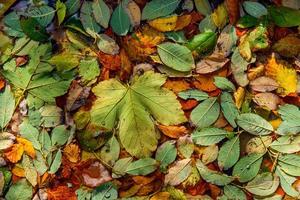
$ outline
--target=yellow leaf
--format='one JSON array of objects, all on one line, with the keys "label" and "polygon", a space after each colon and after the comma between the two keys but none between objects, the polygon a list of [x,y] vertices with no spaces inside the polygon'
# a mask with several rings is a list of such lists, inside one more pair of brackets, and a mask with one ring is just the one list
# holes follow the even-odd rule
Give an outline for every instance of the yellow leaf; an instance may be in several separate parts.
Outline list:
[{"label": "yellow leaf", "polygon": [[192,18],[191,15],[182,15],[178,17],[176,24],[176,26],[174,30],[175,31],[181,30],[190,24]]},{"label": "yellow leaf", "polygon": [[272,125],[272,126],[274,129],[275,131],[277,129],[282,122],[283,121],[279,118],[275,119],[268,122]]},{"label": "yellow leaf", "polygon": [[17,139],[16,139],[18,143],[23,145],[24,150],[26,154],[30,156],[32,158],[34,158],[36,154],[35,153],[34,147],[33,146],[31,142],[23,138],[18,137]]},{"label": "yellow leaf", "polygon": [[79,149],[78,145],[74,144],[70,144],[68,145],[64,148],[63,154],[64,154],[67,158],[70,162],[77,163],[79,161],[80,157],[80,147]]},{"label": "yellow leaf", "polygon": [[234,94],[235,103],[237,107],[238,108],[240,109],[243,103],[245,96],[245,89],[243,87],[239,87]]},{"label": "yellow leaf", "polygon": [[218,28],[223,28],[226,24],[228,20],[228,14],[226,8],[224,4],[222,4],[218,6],[212,14],[212,17],[213,21]]},{"label": "yellow leaf", "polygon": [[177,15],[175,15],[171,16],[162,18],[155,19],[153,20],[148,22],[150,26],[162,32],[174,31],[173,30],[175,29],[177,20],[178,19]]},{"label": "yellow leaf", "polygon": [[13,167],[12,172],[15,176],[21,177],[25,177],[25,173],[24,169],[16,165],[16,166]]},{"label": "yellow leaf", "polygon": [[153,196],[149,199],[151,200],[169,200],[170,196],[169,192],[161,192],[157,193]]},{"label": "yellow leaf", "polygon": [[266,75],[272,78],[277,81],[280,86],[281,87],[277,89],[277,92],[283,96],[296,92],[297,86],[297,74],[295,69],[291,68],[289,68],[285,62],[276,60],[275,56],[273,55],[269,60],[268,58],[268,62],[266,66]]},{"label": "yellow leaf", "polygon": [[14,144],[10,150],[4,154],[7,159],[11,162],[13,163],[17,163],[21,158],[24,152],[24,148],[22,144],[17,144],[19,143],[15,144]]}]

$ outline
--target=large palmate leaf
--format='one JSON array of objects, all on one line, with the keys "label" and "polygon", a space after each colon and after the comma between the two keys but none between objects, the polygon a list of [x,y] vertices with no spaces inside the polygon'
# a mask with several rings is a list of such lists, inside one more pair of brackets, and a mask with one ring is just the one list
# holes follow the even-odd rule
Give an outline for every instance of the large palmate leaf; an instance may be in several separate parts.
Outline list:
[{"label": "large palmate leaf", "polygon": [[142,12],[142,19],[145,20],[151,20],[156,18],[165,16],[171,14],[177,7],[180,2],[180,0],[153,0],[149,2],[148,2],[144,8]]},{"label": "large palmate leaf", "polygon": [[7,124],[10,120],[13,114],[15,105],[15,100],[12,93],[10,89],[10,87],[6,87],[4,91],[5,92],[0,92],[0,128],[3,129]]},{"label": "large palmate leaf", "polygon": [[161,88],[161,86],[165,81],[165,76],[151,72],[146,72],[145,74],[139,77],[135,77],[132,84],[129,86],[124,85],[115,79],[111,79],[106,81],[101,82],[95,87],[93,89],[94,94],[98,97],[93,106],[91,112],[91,121],[96,124],[107,130],[112,130],[117,122],[119,120],[119,135],[121,143],[130,154],[139,157],[143,157],[147,156],[156,149],[158,136],[155,129],[151,115],[160,123],[166,125],[174,125],[187,121],[174,94],[166,89]]},{"label": "large palmate leaf", "polygon": [[270,134],[273,130],[273,128],[270,123],[260,116],[256,114],[252,113],[246,113],[239,115],[237,118],[237,124],[246,131],[252,134],[257,135],[266,135]]},{"label": "large palmate leaf", "polygon": [[43,51],[37,47],[30,55],[31,59],[29,63],[28,63],[26,67],[19,67],[14,69],[14,71],[9,70],[5,70],[1,71],[4,77],[12,84],[16,87],[22,89],[23,93],[27,93],[32,96],[46,102],[55,102],[55,97],[63,95],[67,91],[70,84],[71,80],[66,79],[61,77],[57,74],[53,72],[49,72],[43,63],[40,62],[40,52],[42,55]]},{"label": "large palmate leaf", "polygon": [[203,161],[197,160],[196,165],[199,172],[202,178],[208,182],[214,184],[222,186],[228,184],[234,180],[234,178],[225,174],[223,174],[217,171],[214,171],[206,167],[202,162]]}]

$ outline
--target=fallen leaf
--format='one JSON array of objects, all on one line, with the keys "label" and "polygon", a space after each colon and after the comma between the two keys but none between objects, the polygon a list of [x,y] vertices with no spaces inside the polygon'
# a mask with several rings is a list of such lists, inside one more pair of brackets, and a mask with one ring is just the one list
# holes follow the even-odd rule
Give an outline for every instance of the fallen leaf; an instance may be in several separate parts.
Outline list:
[{"label": "fallen leaf", "polygon": [[59,186],[58,186],[51,189],[47,189],[48,199],[49,200],[66,200],[64,199],[73,200],[77,200],[77,197],[74,190],[71,188],[67,186],[63,185]]},{"label": "fallen leaf", "polygon": [[264,76],[257,78],[251,81],[250,84],[252,90],[260,92],[269,92],[275,90],[279,87],[279,85],[274,79]]},{"label": "fallen leaf", "polygon": [[21,158],[24,152],[24,146],[21,144],[17,144],[19,143],[15,144],[14,144],[11,149],[7,152],[4,153],[5,157],[11,162],[13,163],[17,163]]},{"label": "fallen leaf", "polygon": [[166,32],[173,31],[175,29],[177,22],[178,17],[177,15],[173,15],[171,16],[162,18],[158,18],[148,22],[149,25],[157,30],[162,32]]},{"label": "fallen leaf", "polygon": [[230,23],[230,24],[234,25],[237,21],[239,19],[240,15],[239,6],[240,8],[239,3],[241,1],[237,0],[225,0],[225,4],[228,12]]},{"label": "fallen leaf", "polygon": [[175,26],[174,31],[176,31],[181,30],[187,26],[191,23],[192,17],[191,15],[187,14],[188,15],[183,15],[179,16],[176,22],[176,28]]},{"label": "fallen leaf", "polygon": [[16,139],[19,144],[22,144],[25,152],[27,154],[32,158],[35,158],[36,153],[35,152],[34,148],[32,144],[29,140],[19,137],[16,138],[18,139]]},{"label": "fallen leaf", "polygon": [[66,146],[65,147],[63,151],[63,155],[66,156],[69,161],[73,163],[77,163],[80,159],[80,150],[78,145],[76,144],[69,144]]},{"label": "fallen leaf", "polygon": [[25,177],[25,173],[24,169],[16,165],[15,165],[12,170],[12,173],[16,176],[21,177]]},{"label": "fallen leaf", "polygon": [[184,126],[169,126],[158,124],[157,126],[162,133],[167,136],[173,138],[178,138],[187,134],[188,132],[187,128]]},{"label": "fallen leaf", "polygon": [[213,54],[207,57],[206,57],[199,62],[197,63],[196,68],[196,72],[200,74],[206,74],[217,71],[218,70],[226,65],[229,61],[229,59],[223,57],[222,55],[218,54]]},{"label": "fallen leaf", "polygon": [[268,61],[266,67],[266,75],[271,78],[275,79],[280,86],[280,88],[278,88],[277,92],[283,96],[285,96],[296,91],[297,87],[297,74],[294,68],[288,67],[286,63],[276,59],[274,55],[272,55],[272,57],[268,59]]},{"label": "fallen leaf", "polygon": [[259,93],[254,96],[253,100],[255,103],[261,107],[264,107],[271,110],[276,110],[281,101],[279,97],[275,94],[266,92],[267,93]]},{"label": "fallen leaf", "polygon": [[160,192],[155,194],[149,199],[152,200],[169,200],[170,196],[169,192]]},{"label": "fallen leaf", "polygon": [[91,187],[96,187],[102,184],[111,180],[112,179],[109,172],[106,169],[99,161],[95,161],[95,162],[90,163],[87,167],[82,170],[82,174],[83,182],[86,186]]},{"label": "fallen leaf", "polygon": [[178,93],[182,91],[184,91],[188,89],[190,89],[190,85],[187,81],[178,79],[178,80],[167,79],[167,80],[163,86],[164,87],[169,89],[176,93]]},{"label": "fallen leaf", "polygon": [[234,97],[235,103],[237,107],[238,108],[240,109],[244,101],[245,95],[245,89],[243,87],[239,87],[234,93]]},{"label": "fallen leaf", "polygon": [[131,0],[130,0],[126,6],[126,10],[129,16],[131,23],[132,26],[136,26],[140,25],[141,17],[141,12],[140,8],[135,1]]},{"label": "fallen leaf", "polygon": [[272,49],[276,52],[277,52],[281,55],[287,57],[291,57],[298,56],[300,53],[300,38],[294,35],[289,35],[285,37],[276,42],[272,47]]},{"label": "fallen leaf", "polygon": [[257,78],[258,77],[262,76],[264,74],[264,70],[265,68],[263,64],[259,64],[257,67],[253,68],[251,68],[249,69],[247,74],[249,81],[251,81]]}]

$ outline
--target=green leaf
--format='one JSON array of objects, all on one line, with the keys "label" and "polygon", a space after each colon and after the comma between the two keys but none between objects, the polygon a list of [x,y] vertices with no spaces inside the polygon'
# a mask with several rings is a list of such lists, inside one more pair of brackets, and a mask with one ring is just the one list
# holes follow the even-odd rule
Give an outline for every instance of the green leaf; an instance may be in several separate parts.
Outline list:
[{"label": "green leaf", "polygon": [[56,8],[57,12],[58,22],[59,26],[64,20],[66,15],[66,9],[67,9],[65,4],[59,0],[56,2]]},{"label": "green leaf", "polygon": [[219,89],[228,91],[229,92],[234,92],[236,89],[233,83],[226,78],[224,77],[215,76],[214,79],[214,83]]},{"label": "green leaf", "polygon": [[258,18],[259,18],[264,15],[267,15],[268,14],[268,10],[261,4],[257,2],[245,1],[243,2],[243,6],[246,12],[252,16]]},{"label": "green leaf", "polygon": [[211,15],[207,15],[203,20],[201,20],[198,27],[200,32],[215,32],[217,28],[217,27],[214,22]]},{"label": "green leaf", "polygon": [[110,24],[112,28],[115,33],[121,36],[123,36],[127,34],[130,28],[131,24],[130,19],[125,9],[126,5],[123,3],[127,1],[122,1],[115,9],[112,14],[111,21],[110,19]]},{"label": "green leaf", "polygon": [[52,163],[50,167],[50,169],[48,173],[53,174],[57,172],[60,167],[62,160],[62,154],[60,148],[56,153],[56,154]]},{"label": "green leaf", "polygon": [[165,177],[165,185],[171,185],[173,186],[178,185],[184,181],[186,179],[187,179],[190,174],[192,170],[191,161],[191,159],[182,159],[184,160],[177,161],[173,166],[169,168],[168,172]]},{"label": "green leaf", "polygon": [[199,145],[209,146],[210,145],[215,144],[219,142],[225,138],[225,137],[230,133],[222,129],[211,127],[213,128],[205,128],[200,130],[200,129],[195,130],[192,134],[192,138],[195,143]]},{"label": "green leaf", "polygon": [[192,122],[199,128],[203,128],[207,127],[211,125],[218,119],[220,111],[220,106],[218,102],[216,97],[211,97],[206,100],[205,100],[201,103],[195,108],[193,110],[190,117]]},{"label": "green leaf", "polygon": [[65,144],[70,136],[70,132],[65,125],[59,125],[61,126],[56,126],[52,131],[51,136],[52,146],[57,145],[59,145],[60,146]]},{"label": "green leaf", "polygon": [[259,21],[258,20],[258,19],[249,15],[245,15],[241,17],[238,21],[236,25],[237,27],[242,28],[249,28],[257,25]]},{"label": "green leaf", "polygon": [[212,170],[206,167],[202,162],[203,161],[197,160],[196,163],[197,168],[202,178],[206,181],[213,184],[221,186],[227,185],[233,181],[234,179],[234,178],[225,174],[223,174],[217,171]]},{"label": "green leaf", "polygon": [[95,19],[102,27],[107,28],[108,28],[110,18],[111,14],[110,8],[107,6],[103,0],[95,0],[93,3],[93,14],[95,18]]},{"label": "green leaf", "polygon": [[195,51],[200,54],[205,54],[211,52],[214,48],[216,44],[217,40],[217,34],[211,31],[207,31],[194,36],[186,45],[191,51]]},{"label": "green leaf", "polygon": [[37,172],[33,164],[31,159],[25,154],[23,155],[22,164],[23,168],[25,172],[25,176],[27,180],[31,183],[32,186],[36,186],[37,184]]},{"label": "green leaf", "polygon": [[286,193],[287,194],[292,197],[298,198],[300,197],[300,193],[292,187],[292,185],[297,179],[294,177],[290,176],[283,171],[280,167],[276,167],[275,174],[279,176],[280,180],[280,184],[283,189]]},{"label": "green leaf", "polygon": [[39,109],[41,116],[41,125],[44,127],[54,127],[60,124],[61,122],[62,113],[62,109],[54,105],[45,105]]},{"label": "green leaf", "polygon": [[286,136],[279,137],[278,139],[273,141],[270,146],[273,149],[279,152],[284,153],[295,153],[299,151],[300,151],[300,144],[299,146],[300,140],[300,136],[296,136],[296,137],[286,135]]},{"label": "green leaf", "polygon": [[10,121],[14,111],[15,105],[15,100],[13,95],[9,86],[6,86],[5,90],[2,92],[0,92],[0,128],[2,129],[6,128],[5,127],[9,122]]},{"label": "green leaf", "polygon": [[30,39],[37,41],[44,42],[48,40],[49,38],[49,36],[47,32],[46,31],[45,27],[41,26],[38,21],[34,18],[23,18],[20,20],[20,24],[23,31]]},{"label": "green leaf", "polygon": [[73,15],[75,13],[80,9],[81,4],[81,0],[67,0],[65,3],[65,4],[67,8],[67,16]]},{"label": "green leaf", "polygon": [[210,2],[207,0],[194,0],[194,1],[196,8],[200,14],[201,12],[201,14],[206,16],[210,14],[211,14],[212,10],[211,9]]},{"label": "green leaf", "polygon": [[68,52],[63,52],[63,53],[52,56],[48,61],[51,65],[55,65],[58,71],[67,71],[72,69],[78,66],[79,65],[80,57],[72,54]]},{"label": "green leaf", "polygon": [[25,15],[30,17],[34,19],[43,27],[45,27],[49,25],[52,21],[54,17],[56,11],[51,7],[46,5],[44,5],[40,6],[30,7],[27,11]]},{"label": "green leaf", "polygon": [[20,132],[21,136],[30,141],[33,145],[35,149],[41,149],[41,145],[38,140],[39,136],[39,130],[34,127],[27,121],[23,121],[23,122],[20,126]]},{"label": "green leaf", "polygon": [[53,72],[47,71],[42,71],[45,69],[45,65],[40,62],[40,54],[44,53],[41,48],[44,46],[40,46],[38,47],[31,47],[30,58],[30,62],[24,67],[18,67],[13,71],[5,70],[1,72],[4,77],[12,84],[17,88],[22,90],[32,96],[38,99],[46,102],[50,102],[55,103],[55,97],[63,95],[68,89],[70,84],[71,80],[64,78]]},{"label": "green leaf", "polygon": [[112,130],[115,126],[118,118],[119,120],[119,133],[120,141],[127,151],[132,155],[139,157],[149,156],[156,148],[157,142],[157,136],[152,119],[150,118],[150,114],[160,123],[164,125],[175,125],[186,121],[186,119],[179,103],[176,99],[175,94],[166,89],[161,89],[161,87],[167,78],[162,75],[149,71],[140,76],[136,76],[130,86],[123,85],[115,79],[111,79],[106,81],[101,82],[91,91],[98,97],[91,109],[91,121],[106,130]]},{"label": "green leaf", "polygon": [[263,158],[263,154],[251,153],[253,154],[250,154],[241,158],[234,167],[233,170],[232,174],[239,179],[239,181],[243,183],[251,180],[256,176],[260,168]]},{"label": "green leaf", "polygon": [[288,174],[294,176],[300,176],[300,155],[294,154],[286,154],[284,155],[280,155],[278,158],[278,164],[283,171]]},{"label": "green leaf", "polygon": [[126,157],[128,158],[123,158],[117,161],[113,167],[112,172],[113,172],[112,175],[113,178],[119,178],[125,175],[126,173],[127,168],[130,163],[131,163],[133,159],[130,157]]},{"label": "green leaf", "polygon": [[262,196],[268,196],[274,193],[275,192],[279,185],[279,177],[275,175],[273,178],[273,176],[270,172],[266,172],[256,176],[252,181],[248,182],[246,186],[245,187],[246,190],[255,195]]},{"label": "green leaf", "polygon": [[177,153],[177,151],[173,141],[167,141],[162,144],[162,145],[158,147],[155,155],[155,159],[160,162],[160,168],[163,172],[164,171],[167,169],[168,165],[172,163],[176,159]]},{"label": "green leaf", "polygon": [[6,32],[9,36],[18,37],[23,37],[26,35],[23,32],[23,31],[20,24],[20,18],[16,11],[15,11],[8,13],[3,19],[4,25],[5,23],[5,30],[4,28],[5,34]]},{"label": "green leaf", "polygon": [[75,192],[78,199],[79,200],[90,200],[92,198],[92,194],[89,188],[84,187],[80,187],[80,188],[75,191],[77,192]]},{"label": "green leaf", "polygon": [[231,185],[225,185],[224,190],[224,194],[228,199],[243,200],[247,200],[247,197],[245,193],[239,188],[235,186]]},{"label": "green leaf", "polygon": [[113,136],[107,141],[101,149],[100,151],[100,155],[101,159],[107,163],[112,166],[114,165],[116,160],[118,160],[120,152],[120,146],[118,141],[115,136]]},{"label": "green leaf", "polygon": [[180,155],[185,158],[190,158],[192,155],[194,151],[194,145],[192,140],[191,137],[190,137],[186,135],[187,136],[184,136],[180,137],[177,141],[177,148]]},{"label": "green leaf", "polygon": [[11,185],[8,191],[5,196],[6,200],[31,200],[32,198],[33,193],[32,188],[28,182],[24,179],[22,179],[20,180],[14,184]]},{"label": "green leaf", "polygon": [[266,135],[270,134],[273,130],[273,128],[271,124],[259,115],[252,113],[246,113],[239,115],[237,118],[237,124],[246,131],[252,134],[257,135]]},{"label": "green leaf", "polygon": [[156,170],[157,166],[157,161],[151,158],[142,158],[144,159],[140,159],[129,164],[126,170],[126,174],[127,173],[131,175],[147,175],[151,173]]},{"label": "green leaf", "polygon": [[300,132],[300,112],[299,108],[293,105],[289,104],[286,104],[282,106],[281,105],[278,111],[283,121],[278,128],[276,132],[281,135],[284,135],[288,133],[296,134],[296,133]]},{"label": "green leaf", "polygon": [[177,43],[186,43],[187,41],[187,40],[185,36],[183,31],[179,31],[175,32],[166,32],[165,35],[170,39]]},{"label": "green leaf", "polygon": [[200,101],[205,100],[209,98],[209,95],[206,93],[196,89],[188,89],[190,90],[186,90],[178,93],[178,96],[183,99],[186,100],[190,99],[194,99],[198,101]]},{"label": "green leaf", "polygon": [[[48,165],[46,159],[45,159],[40,151],[36,151],[36,157],[33,161],[33,164],[36,170],[37,171],[39,176],[42,176],[48,169]],[[49,152],[44,152],[43,150],[44,156],[49,154],[47,153]]]},{"label": "green leaf", "polygon": [[192,52],[186,47],[181,45],[168,42],[165,42],[165,43],[158,45],[158,49],[157,49],[159,56],[164,64],[173,69],[178,71],[185,72],[192,70],[195,66],[194,61],[192,54]]},{"label": "green leaf", "polygon": [[163,17],[168,15],[175,11],[180,2],[180,0],[152,0],[146,4],[142,12],[142,20],[151,20],[159,17]]},{"label": "green leaf", "polygon": [[300,10],[298,10],[286,7],[280,6],[270,6],[268,10],[272,19],[277,26],[284,27],[288,27],[299,26],[300,24],[300,19],[299,21],[300,15]]},{"label": "green leaf", "polygon": [[114,200],[118,198],[118,192],[116,187],[113,183],[109,182],[101,185],[94,189],[92,193],[92,197],[91,200]]},{"label": "green leaf", "polygon": [[100,32],[101,28],[97,23],[95,19],[94,18],[92,11],[93,7],[93,3],[88,1],[84,1],[81,7],[80,14],[80,20],[86,32],[92,36],[92,37],[96,37],[94,35],[99,32]]},{"label": "green leaf", "polygon": [[218,164],[220,168],[226,170],[230,168],[238,161],[240,154],[240,143],[239,136],[236,136],[227,141],[221,146],[218,156]]},{"label": "green leaf", "polygon": [[226,92],[223,92],[221,95],[221,109],[225,118],[233,128],[236,128],[237,126],[235,121],[239,114],[239,112],[234,102],[231,94]]}]

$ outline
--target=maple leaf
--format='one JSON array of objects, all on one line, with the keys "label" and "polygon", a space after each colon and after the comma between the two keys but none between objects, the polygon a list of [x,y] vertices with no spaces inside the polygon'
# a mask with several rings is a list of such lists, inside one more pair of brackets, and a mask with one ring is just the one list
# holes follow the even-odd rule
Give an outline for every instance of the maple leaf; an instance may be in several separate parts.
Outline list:
[{"label": "maple leaf", "polygon": [[270,58],[269,58],[265,69],[266,71],[266,75],[272,78],[277,81],[277,82],[280,86],[281,87],[277,89],[277,92],[284,96],[285,96],[296,91],[297,89],[297,75],[296,70],[290,67],[288,67],[287,63],[276,59],[274,55]]},{"label": "maple leaf", "polygon": [[156,131],[151,116],[164,125],[175,125],[186,121],[186,119],[179,103],[176,99],[175,94],[168,90],[160,87],[165,83],[166,77],[164,76],[150,71],[139,77],[134,77],[132,85],[124,85],[115,79],[111,79],[106,81],[101,82],[92,89],[93,93],[97,96],[97,100],[94,103],[91,110],[91,122],[96,124],[109,131],[114,128],[117,121],[119,121],[119,136],[122,144],[129,153],[137,157],[145,157],[150,155],[156,148],[157,144],[157,140],[159,136]]}]

